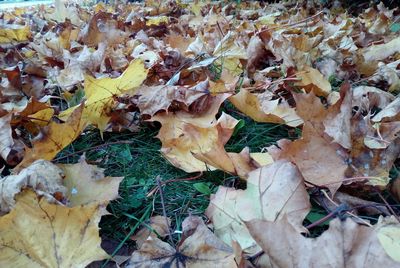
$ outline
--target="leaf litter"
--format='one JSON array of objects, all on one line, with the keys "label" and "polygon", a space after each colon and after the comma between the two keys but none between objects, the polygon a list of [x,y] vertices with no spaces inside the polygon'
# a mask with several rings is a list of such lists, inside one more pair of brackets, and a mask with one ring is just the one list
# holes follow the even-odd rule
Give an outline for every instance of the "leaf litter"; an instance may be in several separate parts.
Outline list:
[{"label": "leaf litter", "polygon": [[[110,256],[102,249],[98,224],[110,201],[119,198],[118,189],[124,178],[106,176],[103,169],[82,157],[77,164],[59,164],[55,157],[76,140],[97,128],[102,139],[105,132],[137,131],[146,124],[161,124],[158,134],[165,163],[189,173],[220,170],[235,177],[235,183],[214,188],[204,218],[191,215],[175,226],[179,239],[172,239],[171,221],[166,214],[162,184],[150,191],[147,196],[159,195],[164,215],[152,215],[148,224],[142,218],[126,237],[136,241],[137,249],[129,256],[112,256],[116,266],[137,267],[306,267],[327,266],[331,267],[400,266],[399,247],[400,224],[398,207],[400,187],[397,168],[400,151],[400,108],[398,96],[400,89],[400,48],[396,27],[400,14],[399,9],[389,9],[382,3],[361,11],[356,17],[345,12],[338,2],[329,9],[317,3],[300,5],[294,1],[271,4],[255,2],[146,1],[142,3],[82,4],[57,0],[53,4],[2,10],[0,18],[0,152],[3,168],[0,184],[0,266],[67,267],[83,267]],[[260,123],[286,125],[291,130],[301,129],[302,135],[292,140],[275,140],[273,145],[250,149],[244,146],[235,152],[226,149],[238,131],[247,131],[237,114]],[[315,206],[325,209],[325,216],[307,224]],[[201,188],[205,199],[212,192],[207,184],[195,184]],[[322,234],[315,238],[312,232],[319,225]],[[195,180],[200,176],[191,176],[185,180]],[[329,222],[328,230],[321,228]]]}]

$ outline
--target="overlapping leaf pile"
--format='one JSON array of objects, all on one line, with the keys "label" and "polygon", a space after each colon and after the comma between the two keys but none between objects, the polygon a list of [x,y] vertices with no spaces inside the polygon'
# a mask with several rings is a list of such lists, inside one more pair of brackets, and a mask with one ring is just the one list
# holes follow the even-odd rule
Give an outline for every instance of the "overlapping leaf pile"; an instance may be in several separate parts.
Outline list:
[{"label": "overlapping leaf pile", "polygon": [[[104,178],[104,171],[83,161],[74,165],[55,165],[48,162],[84,132],[87,127],[97,127],[101,133],[139,129],[138,119],[162,123],[157,137],[162,141],[161,154],[173,165],[187,172],[219,169],[246,180],[246,190],[221,186],[211,198],[206,214],[212,222],[213,234],[199,218],[189,217],[183,223],[183,237],[175,248],[159,239],[168,235],[170,221],[164,218],[152,221],[151,226],[158,234],[142,231],[135,236],[140,248],[131,257],[128,267],[202,267],[206,266],[227,267],[312,267],[316,266],[353,267],[400,266],[399,245],[400,226],[391,209],[363,199],[367,193],[380,193],[388,188],[398,200],[400,189],[397,179],[389,185],[389,173],[400,153],[400,102],[397,96],[400,90],[400,63],[399,10],[388,10],[383,4],[367,9],[357,17],[351,16],[337,6],[331,10],[291,3],[262,5],[258,2],[244,3],[157,1],[109,6],[100,3],[90,8],[56,0],[55,5],[5,11],[0,16],[0,63],[1,69],[0,98],[0,153],[4,163],[13,168],[13,175],[3,177],[0,182],[0,223],[0,266],[81,267],[107,256],[101,248],[97,225],[109,201],[117,197],[117,189],[121,178]],[[224,147],[240,122],[220,109],[229,104],[256,122],[281,124],[302,128],[302,137],[296,140],[279,140],[275,145],[252,153],[247,147],[239,153],[226,151]],[[302,225],[311,208],[309,195],[319,191],[321,204],[342,217],[331,221],[328,230],[315,240],[300,235],[309,231]],[[367,213],[383,212],[384,216],[375,225],[357,216],[360,204],[375,207]]]}]

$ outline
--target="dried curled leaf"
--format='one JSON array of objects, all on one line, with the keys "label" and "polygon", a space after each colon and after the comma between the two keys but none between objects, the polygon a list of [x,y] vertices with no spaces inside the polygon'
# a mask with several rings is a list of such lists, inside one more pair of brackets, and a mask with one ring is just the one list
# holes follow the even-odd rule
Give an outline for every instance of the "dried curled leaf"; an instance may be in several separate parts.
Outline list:
[{"label": "dried curled leaf", "polygon": [[55,267],[66,268],[72,267],[83,268],[91,262],[109,257],[100,247],[100,239],[98,231],[98,224],[102,215],[104,215],[105,208],[95,204],[70,208],[59,205],[51,204],[47,203],[46,199],[37,197],[35,193],[31,191],[24,191],[16,199],[16,205],[10,213],[0,218],[0,267],[46,267],[51,268]]},{"label": "dried curled leaf", "polygon": [[229,98],[229,99],[236,108],[250,117],[254,120],[258,122],[278,123],[282,123],[286,124],[290,126],[298,126],[302,124],[302,120],[297,116],[293,108],[289,107],[288,103],[280,103],[279,100],[272,100],[260,102],[257,96],[242,88],[239,93]]}]

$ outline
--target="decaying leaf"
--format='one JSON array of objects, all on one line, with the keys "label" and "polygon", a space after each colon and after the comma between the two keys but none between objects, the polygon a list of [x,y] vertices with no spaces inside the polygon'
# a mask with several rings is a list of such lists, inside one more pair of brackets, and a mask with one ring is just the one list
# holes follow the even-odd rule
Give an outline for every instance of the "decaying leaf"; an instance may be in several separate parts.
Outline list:
[{"label": "decaying leaf", "polygon": [[3,23],[0,28],[0,44],[4,44],[18,42],[28,41],[28,39],[31,35],[29,26],[25,26],[12,24],[4,25]]},{"label": "decaying leaf", "polygon": [[124,177],[106,177],[104,174],[104,169],[88,164],[85,159],[81,159],[79,163],[75,164],[62,164],[58,165],[64,173],[65,177],[63,183],[67,189],[66,197],[69,201],[69,205],[73,207],[83,205],[94,203],[105,203],[118,197],[118,187],[123,178]]},{"label": "decaying leaf", "polygon": [[286,215],[295,229],[299,231],[304,230],[302,223],[304,217],[308,214],[310,207],[309,198],[305,188],[303,180],[297,168],[291,163],[284,161],[278,161],[271,164],[255,170],[248,174],[247,185],[247,190],[235,190],[231,188],[220,187],[216,194],[211,197],[210,205],[207,209],[206,214],[211,220],[213,224],[215,234],[224,242],[230,245],[235,240],[246,253],[256,253],[258,250],[258,246],[248,232],[244,222],[256,219],[262,219],[270,221],[276,221]]},{"label": "decaying leaf", "polygon": [[198,268],[207,266],[214,267],[237,267],[234,258],[233,250],[217,238],[207,227],[199,217],[190,216],[182,222],[183,236],[176,249],[167,243],[157,238],[150,237],[145,241],[140,249],[134,252],[127,267],[131,268],[142,267],[162,267],[167,266],[172,268],[185,267],[189,267]]},{"label": "decaying leaf", "polygon": [[61,205],[49,204],[45,198],[38,197],[33,191],[25,191],[16,197],[16,205],[9,214],[0,217],[0,265],[3,267],[46,267],[50,268],[55,267],[84,267],[93,261],[109,257],[100,247],[100,239],[97,226],[100,219],[105,212],[105,208],[95,204],[70,208]]},{"label": "decaying leaf", "polygon": [[[346,219],[344,222],[337,219],[331,221],[329,229],[317,238],[307,238],[303,236],[296,230],[292,226],[286,217],[275,223],[267,221],[257,220],[246,222],[246,225],[254,238],[273,262],[273,267],[333,267],[337,268],[348,267],[400,267],[398,253],[392,250],[398,246],[393,238],[389,238],[389,233],[393,236],[398,236],[400,229],[398,222],[393,218],[381,218],[379,222],[374,226],[370,227],[359,225],[351,219]],[[279,239],[276,238],[277,234],[279,234]]]},{"label": "decaying leaf", "polygon": [[168,108],[174,103],[178,104],[176,105],[182,104],[186,107],[188,107],[195,101],[201,97],[207,94],[208,85],[208,81],[204,81],[197,84],[201,86],[201,84],[206,84],[204,89],[196,85],[196,86],[188,88],[187,87],[171,86],[166,85],[153,87],[144,86],[139,89],[138,94],[140,95],[139,99],[138,106],[142,114],[145,114],[153,116],[156,113],[160,111],[168,111]]}]

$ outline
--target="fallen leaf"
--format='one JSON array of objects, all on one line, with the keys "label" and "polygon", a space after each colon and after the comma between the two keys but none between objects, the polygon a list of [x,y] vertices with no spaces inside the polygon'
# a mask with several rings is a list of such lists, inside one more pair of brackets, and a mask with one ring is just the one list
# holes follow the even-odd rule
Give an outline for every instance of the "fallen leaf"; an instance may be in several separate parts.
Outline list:
[{"label": "fallen leaf", "polygon": [[[114,97],[122,94],[129,90],[134,90],[141,85],[146,78],[148,70],[146,70],[142,61],[140,60],[133,60],[123,74],[117,78],[108,78],[110,77],[96,79],[88,75],[85,76],[85,94],[87,99],[85,103],[85,107],[83,111],[82,118],[83,121],[93,124],[98,127],[101,132],[105,130],[107,124],[110,118],[109,114],[116,102]],[[66,118],[74,110],[79,106],[75,106],[61,113],[59,118]]]},{"label": "fallen leaf", "polygon": [[80,159],[80,162],[76,164],[60,164],[58,165],[64,173],[65,177],[63,183],[67,189],[66,197],[69,201],[68,205],[74,207],[94,203],[105,203],[118,197],[118,187],[123,178],[124,177],[109,177],[104,175],[104,169],[88,164],[85,159]]},{"label": "fallen leaf", "polygon": [[37,160],[28,167],[21,170],[18,174],[6,176],[0,179],[0,214],[11,210],[15,205],[15,196],[23,189],[28,187],[40,195],[44,195],[49,201],[54,201],[53,195],[58,193],[64,196],[67,190],[63,185],[63,171],[50,162],[43,160]]},{"label": "fallen leaf", "polygon": [[157,238],[150,238],[144,242],[141,248],[133,253],[127,268],[140,267],[163,267],[166,265],[172,268],[185,267],[198,268],[207,266],[227,268],[237,267],[234,258],[233,250],[225,244],[216,238],[214,234],[210,231],[199,217],[190,216],[182,222],[183,236],[176,249],[167,243]]},{"label": "fallen leaf", "polygon": [[80,105],[75,111],[73,111],[68,119],[65,123],[60,123],[51,122],[48,126],[44,127],[38,137],[32,141],[32,148],[26,148],[24,160],[14,169],[19,170],[23,168],[28,166],[36,160],[38,159],[51,160],[63,149],[76,139],[81,133],[86,126],[85,122],[82,122],[82,112],[84,109],[84,105]]},{"label": "fallen leaf", "polygon": [[158,235],[162,238],[166,237],[169,233],[169,229],[171,224],[171,220],[170,219],[163,216],[154,216],[149,219],[149,223],[146,223],[147,225],[141,228],[135,235],[131,237],[131,239],[136,241],[136,247],[141,248],[144,242],[149,239],[149,237],[157,239]]},{"label": "fallen leaf", "polygon": [[296,164],[305,180],[305,181],[315,185],[328,187],[333,195],[341,185],[348,167],[346,161],[346,153],[338,148],[335,149],[330,142],[323,138],[311,124],[312,123],[304,123],[303,132],[303,137],[292,142],[278,141],[279,148],[273,146],[268,149],[268,151],[275,160],[282,159],[286,159],[290,160]]},{"label": "fallen leaf", "polygon": [[400,37],[398,37],[384,44],[370,46],[363,51],[364,60],[367,62],[382,60],[396,53],[400,53]]},{"label": "fallen leaf", "polygon": [[245,89],[241,89],[239,93],[229,98],[229,99],[236,108],[250,117],[254,120],[258,122],[262,122],[286,124],[290,126],[298,126],[302,124],[302,120],[297,116],[292,108],[279,103],[279,100],[274,100],[268,101],[261,103],[260,102],[256,95],[251,93]]},{"label": "fallen leaf", "polygon": [[142,114],[145,114],[153,116],[156,113],[160,111],[168,111],[168,108],[174,104],[175,102],[177,105],[182,104],[187,109],[191,104],[199,98],[207,94],[208,85],[208,81],[204,81],[199,83],[200,84],[205,83],[206,88],[202,90],[196,86],[188,88],[189,87],[173,86],[158,86],[152,87],[144,86],[138,89],[138,95],[140,95],[138,102],[138,106]]},{"label": "fallen leaf", "polygon": [[100,220],[101,216],[105,214],[105,208],[95,204],[70,208],[59,205],[51,204],[47,203],[45,198],[37,197],[35,193],[31,191],[25,191],[16,197],[16,204],[9,214],[0,217],[0,265],[3,267],[50,267],[84,267],[93,261],[105,259],[109,256],[100,247],[100,239],[97,226]]},{"label": "fallen leaf", "polygon": [[[317,238],[306,238],[293,228],[287,218],[284,218],[277,222],[273,222],[258,220],[245,222],[251,234],[264,251],[271,259],[275,265],[274,267],[293,267],[297,266],[302,267],[333,267],[337,268],[346,267],[398,267],[400,264],[398,261],[398,252],[393,251],[397,246],[395,240],[387,236],[390,231],[393,235],[397,235],[400,231],[400,227],[394,218],[381,218],[376,226],[370,227],[359,225],[349,218],[344,221],[337,219],[332,220],[329,225],[329,229]],[[279,233],[279,239],[275,238]],[[389,256],[397,256],[393,258]]]},{"label": "fallen leaf", "polygon": [[210,204],[206,211],[206,215],[210,218],[213,224],[215,234],[224,242],[231,245],[232,241],[236,241],[245,252],[253,254],[258,252],[258,246],[248,232],[244,222],[256,219],[262,219],[272,221],[276,221],[286,215],[295,229],[300,231],[305,229],[302,225],[303,219],[308,213],[310,208],[309,198],[305,188],[303,180],[297,168],[292,164],[286,161],[278,161],[271,164],[255,170],[248,174],[247,185],[246,190],[237,190],[220,186],[216,194],[211,196]]},{"label": "fallen leaf", "polygon": [[314,91],[315,94],[319,96],[328,96],[332,89],[330,84],[322,75],[319,71],[310,67],[306,67],[301,71],[296,74],[297,78],[301,79],[300,81],[295,83],[295,85],[304,88],[307,92]]},{"label": "fallen leaf", "polygon": [[0,28],[0,44],[8,44],[16,42],[23,42],[28,41],[28,40],[31,35],[29,26],[25,26],[14,24],[3,24],[3,22]]},{"label": "fallen leaf", "polygon": [[227,98],[228,94],[221,94],[214,97],[208,95],[206,104],[208,108],[203,112],[193,114],[185,111],[180,111],[173,113],[160,113],[154,116],[151,120],[160,122],[162,126],[157,137],[161,140],[162,144],[161,152],[165,158],[175,166],[188,172],[206,171],[209,168],[213,169],[214,167],[207,167],[206,163],[195,158],[194,154],[206,153],[211,151],[216,152],[220,152],[221,159],[227,159],[221,163],[226,163],[227,167],[223,167],[228,171],[235,171],[230,160],[223,147],[231,136],[238,121],[232,117],[224,113],[216,121],[215,116],[222,102]]}]

